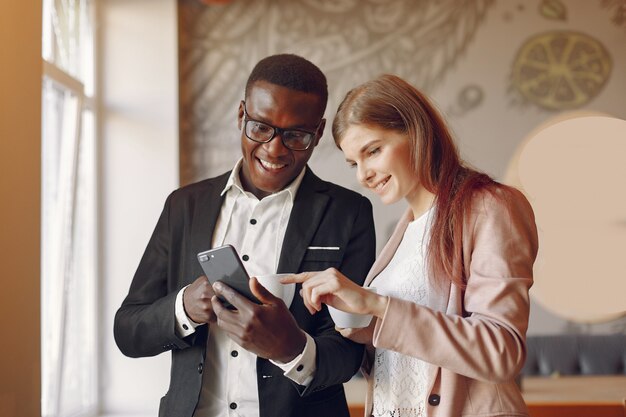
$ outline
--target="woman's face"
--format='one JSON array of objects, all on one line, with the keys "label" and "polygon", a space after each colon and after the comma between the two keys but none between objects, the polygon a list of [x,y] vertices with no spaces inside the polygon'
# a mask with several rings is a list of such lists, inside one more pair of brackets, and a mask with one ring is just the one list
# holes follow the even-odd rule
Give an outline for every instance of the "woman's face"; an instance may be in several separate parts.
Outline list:
[{"label": "woman's face", "polygon": [[341,141],[340,146],[348,163],[357,170],[357,178],[363,186],[370,189],[379,196],[383,204],[392,204],[404,198],[411,202],[418,194],[421,187],[415,173],[411,167],[410,146],[408,136],[399,132],[365,125],[351,125],[347,130]]}]

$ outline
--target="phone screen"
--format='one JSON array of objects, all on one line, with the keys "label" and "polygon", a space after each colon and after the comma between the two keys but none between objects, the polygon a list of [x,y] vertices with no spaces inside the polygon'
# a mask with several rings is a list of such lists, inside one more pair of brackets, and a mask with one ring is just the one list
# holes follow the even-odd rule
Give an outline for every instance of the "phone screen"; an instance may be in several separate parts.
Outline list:
[{"label": "phone screen", "polygon": [[[249,276],[234,247],[230,245],[225,245],[210,250],[199,253],[197,257],[205,274],[211,283],[220,281],[231,287],[251,301],[256,303],[260,303],[258,299],[251,293],[249,286]],[[226,307],[233,308],[227,301],[219,297]]]}]

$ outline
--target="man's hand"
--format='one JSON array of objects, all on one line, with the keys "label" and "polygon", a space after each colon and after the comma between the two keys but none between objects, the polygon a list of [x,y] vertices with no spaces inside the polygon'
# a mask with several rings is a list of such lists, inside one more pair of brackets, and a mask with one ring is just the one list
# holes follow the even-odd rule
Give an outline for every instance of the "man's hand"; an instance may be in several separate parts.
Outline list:
[{"label": "man's hand", "polygon": [[220,295],[234,306],[237,310],[228,310],[215,296],[211,299],[218,326],[228,334],[230,338],[244,348],[260,357],[286,363],[292,360],[303,351],[306,343],[306,337],[282,300],[274,296],[259,283],[253,276],[250,280],[250,288],[253,294],[260,300],[262,304],[256,304],[250,301],[225,284],[218,282],[214,284],[215,293]]},{"label": "man's hand", "polygon": [[202,275],[186,288],[183,294],[183,304],[185,312],[190,319],[197,323],[204,323],[215,322],[216,318],[212,306],[211,299],[215,294],[211,285],[206,276]]}]

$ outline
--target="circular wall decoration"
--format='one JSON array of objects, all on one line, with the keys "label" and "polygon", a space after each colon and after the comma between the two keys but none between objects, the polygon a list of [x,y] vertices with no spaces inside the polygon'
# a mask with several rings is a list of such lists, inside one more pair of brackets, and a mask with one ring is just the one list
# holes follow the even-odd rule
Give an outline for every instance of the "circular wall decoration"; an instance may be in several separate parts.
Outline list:
[{"label": "circular wall decoration", "polygon": [[523,142],[510,163],[504,182],[519,188],[526,194],[534,209],[539,235],[539,254],[534,268],[535,282],[530,293],[543,307],[557,315],[576,322],[590,323],[614,320],[626,314],[626,269],[624,262],[626,251],[626,150],[626,121],[606,116],[589,116],[566,119],[560,114],[554,123],[544,125]]},{"label": "circular wall decoration", "polygon": [[600,92],[609,78],[612,66],[610,55],[600,42],[586,34],[569,31],[549,31],[530,38],[519,50],[513,65],[512,85],[527,100],[545,109],[552,110],[561,110],[578,108],[586,104]]}]

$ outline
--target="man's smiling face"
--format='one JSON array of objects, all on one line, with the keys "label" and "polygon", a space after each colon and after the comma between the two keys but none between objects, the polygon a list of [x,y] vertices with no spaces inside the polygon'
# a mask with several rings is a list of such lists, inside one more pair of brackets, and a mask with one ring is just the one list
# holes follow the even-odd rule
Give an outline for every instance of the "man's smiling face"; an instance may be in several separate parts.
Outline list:
[{"label": "man's smiling face", "polygon": [[269,143],[258,143],[248,138],[243,130],[245,117],[243,102],[240,106],[238,124],[241,131],[241,145],[243,158],[240,179],[244,188],[260,198],[282,190],[292,182],[307,164],[323,132],[325,122],[322,118],[322,105],[318,96],[314,94],[293,90],[264,81],[258,81],[250,88],[245,104],[248,118],[282,129],[292,129],[316,132],[314,141],[307,150],[299,151],[292,150],[284,146],[281,135],[276,135]]}]

